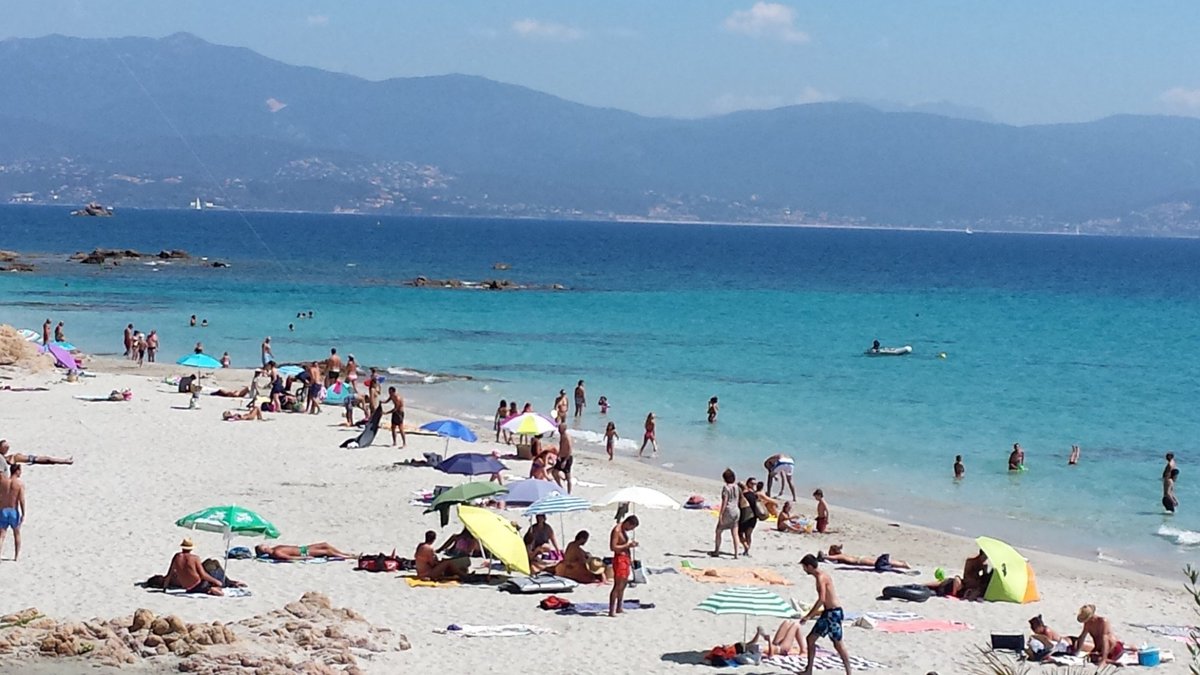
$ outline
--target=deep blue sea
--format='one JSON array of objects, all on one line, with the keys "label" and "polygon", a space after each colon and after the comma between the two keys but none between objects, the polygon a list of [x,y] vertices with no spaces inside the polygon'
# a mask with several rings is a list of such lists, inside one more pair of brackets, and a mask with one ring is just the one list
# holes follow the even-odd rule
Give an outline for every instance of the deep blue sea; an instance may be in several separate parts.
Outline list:
[{"label": "deep blue sea", "polygon": [[[119,353],[124,324],[160,331],[164,355],[181,356],[202,340],[208,353],[230,352],[236,366],[256,363],[260,339],[269,334],[282,361],[324,357],[331,345],[369,365],[474,378],[406,386],[408,399],[488,426],[498,398],[530,401],[545,412],[557,391],[585,378],[591,401],[604,394],[613,403],[608,419],[589,411],[577,432],[589,439],[611,418],[633,455],[647,411],[659,415],[660,464],[711,476],[724,467],[761,473],[761,459],[780,450],[794,455],[803,508],[812,509],[805,495],[819,485],[838,503],[963,534],[995,534],[1027,546],[1169,571],[1195,559],[1200,545],[1200,425],[1196,409],[1200,368],[1200,241],[664,224],[388,218],[342,215],[123,210],[114,218],[70,218],[65,209],[0,207],[0,248],[55,254],[34,274],[0,274],[0,321],[37,330],[43,319],[65,320],[69,339],[87,352]],[[126,263],[116,268],[62,263],[65,254],[101,246],[155,251],[173,247],[233,264],[227,269]],[[496,292],[408,288],[401,281],[418,275],[480,279],[500,276],[528,284],[565,284],[569,291]],[[1181,512],[1168,518],[1160,506],[1163,453],[1179,455]],[[867,359],[862,353],[876,337],[886,346],[912,345],[911,356]],[[1028,472],[1008,475],[1005,462],[1013,441],[1026,448]],[[704,423],[706,400],[719,395],[722,414],[715,426]],[[968,477],[957,484],[950,476],[954,454],[963,454]],[[1065,465],[1071,443],[1082,445],[1082,464]],[[188,328],[190,314],[209,320],[209,328]]]}]

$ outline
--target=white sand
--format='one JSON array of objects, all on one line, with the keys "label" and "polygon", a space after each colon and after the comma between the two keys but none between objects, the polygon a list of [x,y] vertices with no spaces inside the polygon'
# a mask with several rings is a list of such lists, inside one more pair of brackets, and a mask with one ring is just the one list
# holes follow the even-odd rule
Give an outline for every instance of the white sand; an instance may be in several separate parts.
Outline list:
[{"label": "white sand", "polygon": [[[15,452],[75,457],[76,465],[25,467],[29,512],[21,561],[12,563],[11,539],[0,563],[0,614],[32,606],[55,618],[113,617],[144,607],[193,621],[234,620],[280,607],[309,589],[325,592],[336,605],[356,608],[371,621],[407,635],[414,648],[365,665],[372,672],[668,673],[710,670],[694,664],[701,650],[742,639],[742,618],[693,612],[694,605],[722,586],[699,583],[683,575],[661,575],[626,594],[658,606],[617,619],[562,617],[536,608],[540,596],[508,595],[486,587],[411,588],[393,575],[355,572],[351,563],[275,565],[246,561],[231,562],[231,576],[248,582],[255,596],[242,599],[182,599],[136,589],[134,582],[164,571],[184,532],[172,524],[177,517],[206,506],[233,502],[258,511],[280,527],[283,543],[304,544],[325,540],[350,551],[396,552],[409,558],[425,529],[438,529],[440,541],[455,529],[439,530],[436,517],[408,504],[412,490],[459,481],[426,468],[389,469],[393,462],[443,448],[443,440],[410,435],[408,448],[338,449],[351,432],[338,426],[343,409],[328,405],[321,416],[269,415],[271,422],[221,422],[220,411],[240,407],[240,402],[203,396],[200,410],[182,410],[188,398],[157,382],[171,367],[139,371],[123,363],[105,363],[108,373],[67,385],[59,373],[15,374],[2,384],[51,387],[49,392],[0,392],[0,436],[9,439]],[[976,646],[987,644],[990,632],[1025,632],[1027,618],[1040,613],[1058,632],[1076,632],[1076,607],[1090,601],[1116,624],[1118,637],[1133,645],[1147,642],[1173,651],[1181,660],[1154,672],[1186,673],[1186,646],[1129,626],[1133,623],[1195,624],[1195,607],[1182,589],[1183,577],[1157,579],[1089,562],[1030,551],[1043,597],[1037,604],[971,603],[935,598],[921,605],[875,600],[882,585],[909,583],[912,577],[834,570],[833,575],[846,611],[908,609],[930,618],[969,622],[974,630],[954,633],[884,634],[846,626],[846,643],[851,653],[888,664],[893,673],[962,673]],[[774,590],[810,603],[814,590],[796,561],[804,554],[840,541],[852,555],[888,552],[921,568],[927,581],[936,565],[956,570],[975,549],[968,539],[906,525],[892,526],[874,517],[838,508],[838,494],[828,494],[838,535],[782,535],[761,523],[750,559],[724,559],[718,564],[770,566],[794,583]],[[715,518],[706,512],[641,510],[639,557],[649,566],[708,565]],[[634,484],[655,487],[681,500],[696,492],[717,500],[718,483],[672,473],[626,456],[611,462],[587,453],[576,461],[577,477],[606,487],[576,489],[580,496],[593,499],[614,488]],[[556,630],[557,635],[467,640],[433,633],[455,622],[478,624],[528,623]],[[603,555],[612,511],[568,515],[560,544],[581,527],[592,532],[591,552]],[[86,403],[73,395],[101,395],[128,387],[135,393],[131,403]],[[200,555],[219,556],[220,535],[195,533]],[[606,602],[608,586],[578,588],[571,600]],[[244,371],[229,371],[217,379],[239,386],[249,379]],[[498,445],[451,443],[451,450],[488,451]],[[802,510],[811,514],[810,485],[799,484]],[[407,420],[414,426],[434,416],[412,409]],[[514,473],[525,475],[529,464],[511,461]],[[420,405],[420,388],[408,392],[411,404]],[[773,631],[777,620],[751,618]],[[746,672],[778,672],[764,666]]]}]

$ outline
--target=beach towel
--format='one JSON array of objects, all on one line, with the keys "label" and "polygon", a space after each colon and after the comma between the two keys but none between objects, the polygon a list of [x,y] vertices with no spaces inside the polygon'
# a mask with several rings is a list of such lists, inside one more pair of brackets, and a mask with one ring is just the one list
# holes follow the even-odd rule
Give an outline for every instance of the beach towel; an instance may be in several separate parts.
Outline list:
[{"label": "beach towel", "polygon": [[941,620],[913,619],[901,621],[878,621],[874,626],[875,630],[886,633],[946,632],[954,632],[970,630],[974,627],[965,623]]},{"label": "beach towel", "polygon": [[[1041,662],[1064,666],[1085,666],[1090,663],[1086,657],[1073,655],[1053,655]],[[1127,650],[1117,661],[1119,665],[1124,667],[1139,666],[1137,650]],[[1159,654],[1160,658],[1160,663],[1169,663],[1175,660],[1174,654],[1168,651],[1160,650]]]},{"label": "beach towel", "polygon": [[453,624],[444,629],[435,629],[434,633],[464,637],[511,637],[550,634],[556,633],[553,630],[526,624],[483,625]]},{"label": "beach towel", "polygon": [[844,621],[852,622],[862,617],[866,617],[874,621],[910,621],[923,618],[922,616],[913,612],[905,610],[894,610],[890,611],[852,612],[844,613]]},{"label": "beach towel", "polygon": [[255,558],[257,562],[273,564],[324,564],[333,561],[345,561],[347,558],[329,557],[315,557],[292,560],[279,560],[266,556],[260,556]]},{"label": "beach towel", "polygon": [[[569,607],[557,611],[556,614],[561,615],[594,616],[606,615],[608,612],[608,603],[594,602],[590,603],[574,603]],[[651,603],[644,603],[635,599],[625,600],[622,605],[622,610],[634,610],[641,609],[646,610],[655,608],[655,604]]]},{"label": "beach towel", "polygon": [[165,593],[174,597],[193,598],[241,598],[250,597],[254,594],[248,589],[244,588],[223,588],[223,596],[215,596],[204,593],[188,593],[183,589],[168,589]]},{"label": "beach towel", "polygon": [[1145,624],[1137,624],[1135,623],[1131,625],[1168,638],[1178,641],[1191,643],[1196,639],[1192,636],[1196,632],[1200,632],[1200,629],[1191,626],[1179,625]]},{"label": "beach towel", "polygon": [[411,587],[451,587],[460,585],[458,581],[438,581],[422,580],[415,577],[403,577],[406,583]]},{"label": "beach towel", "polygon": [[691,567],[684,567],[683,572],[695,580],[708,583],[717,583],[747,585],[791,585],[791,582],[775,571],[767,568],[713,568],[699,569]]},{"label": "beach towel", "polygon": [[877,568],[863,566],[843,565],[834,566],[834,569],[840,571],[854,571],[874,573],[893,573],[911,576],[919,576],[921,572],[917,570],[896,568],[895,567]]},{"label": "beach towel", "polygon": [[[807,664],[807,656],[770,656],[763,659],[764,665],[772,665],[790,673],[803,673]],[[814,658],[813,665],[814,670],[836,670],[840,672],[843,668],[841,658],[834,652],[818,647]],[[862,670],[887,668],[886,665],[857,656],[851,654],[850,663],[852,670]]]}]

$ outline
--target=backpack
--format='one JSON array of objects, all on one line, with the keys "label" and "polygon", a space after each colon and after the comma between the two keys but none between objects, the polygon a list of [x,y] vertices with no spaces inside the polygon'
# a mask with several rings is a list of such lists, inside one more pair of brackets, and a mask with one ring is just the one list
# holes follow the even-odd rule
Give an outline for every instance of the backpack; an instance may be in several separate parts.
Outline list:
[{"label": "backpack", "polygon": [[554,610],[567,609],[573,606],[571,602],[559,596],[552,595],[545,598],[539,602],[539,607],[544,610]]}]

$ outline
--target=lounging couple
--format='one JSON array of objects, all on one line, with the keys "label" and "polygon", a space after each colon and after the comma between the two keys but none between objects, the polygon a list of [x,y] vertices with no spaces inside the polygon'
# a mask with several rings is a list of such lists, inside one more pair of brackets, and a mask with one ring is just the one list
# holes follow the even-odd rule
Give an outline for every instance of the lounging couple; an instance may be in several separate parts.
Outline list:
[{"label": "lounging couple", "polygon": [[603,560],[589,555],[583,548],[591,537],[586,530],[579,531],[564,550],[560,550],[553,528],[546,521],[545,515],[539,514],[524,536],[524,541],[528,550],[531,567],[534,572],[544,571],[585,584],[607,582]]},{"label": "lounging couple", "polygon": [[1094,605],[1088,604],[1079,609],[1076,619],[1083,627],[1078,637],[1061,636],[1045,624],[1041,615],[1033,617],[1029,622],[1032,634],[1028,643],[1027,655],[1030,660],[1040,661],[1054,654],[1086,655],[1093,664],[1118,664],[1120,657],[1125,653],[1125,645],[1114,636],[1110,622],[1104,617],[1099,616]]}]

